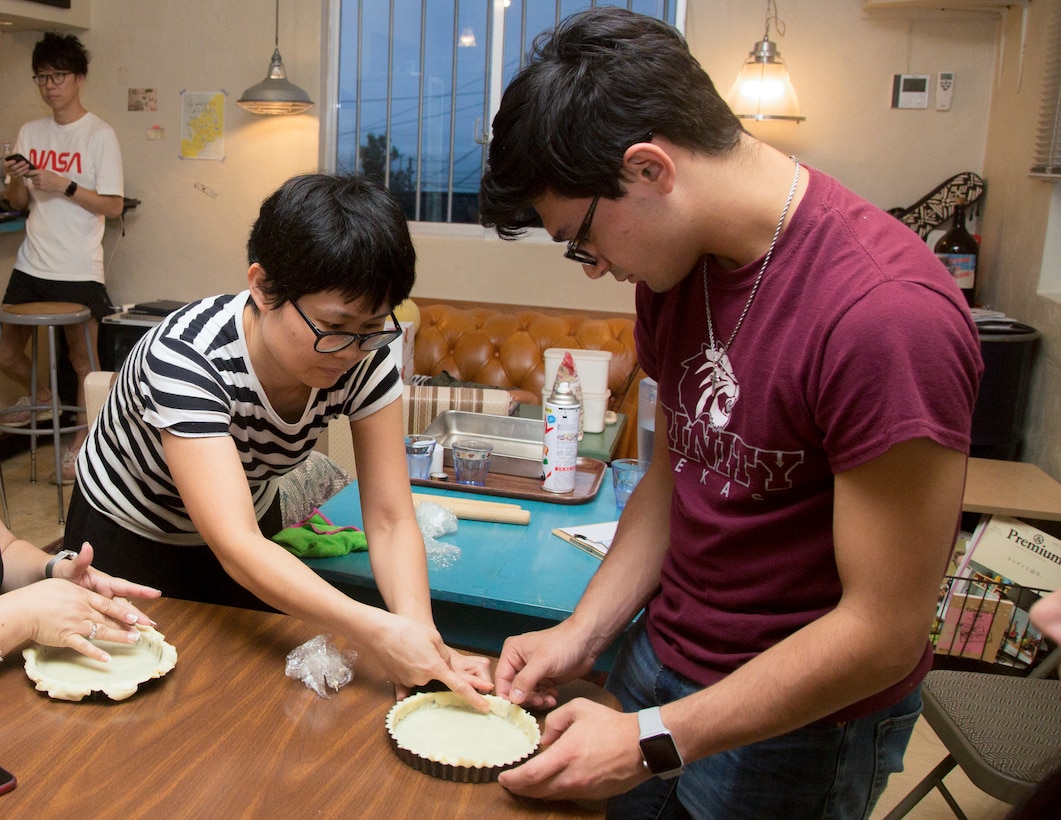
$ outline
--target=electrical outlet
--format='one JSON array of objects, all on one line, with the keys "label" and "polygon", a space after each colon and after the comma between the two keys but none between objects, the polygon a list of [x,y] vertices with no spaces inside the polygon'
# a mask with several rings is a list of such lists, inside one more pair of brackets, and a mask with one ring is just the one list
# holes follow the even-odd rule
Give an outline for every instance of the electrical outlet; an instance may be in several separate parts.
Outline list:
[{"label": "electrical outlet", "polygon": [[940,72],[938,76],[936,96],[936,110],[941,111],[950,111],[952,98],[954,82],[954,72]]},{"label": "electrical outlet", "polygon": [[218,195],[216,191],[203,183],[196,180],[194,187],[204,194],[213,199],[216,199]]}]

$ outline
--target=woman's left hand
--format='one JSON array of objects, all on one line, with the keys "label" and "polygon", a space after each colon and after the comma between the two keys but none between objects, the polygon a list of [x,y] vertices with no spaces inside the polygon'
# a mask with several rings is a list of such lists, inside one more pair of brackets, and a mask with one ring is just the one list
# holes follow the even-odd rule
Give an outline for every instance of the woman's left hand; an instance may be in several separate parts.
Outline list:
[{"label": "woman's left hand", "polygon": [[450,648],[449,661],[452,668],[474,687],[479,692],[489,692],[493,687],[491,671],[491,663],[488,658],[475,655],[467,655]]},{"label": "woman's left hand", "polygon": [[[85,541],[78,555],[70,561],[59,561],[54,568],[54,577],[61,578],[109,598],[130,598],[153,599],[161,596],[160,590],[131,582],[122,578],[114,577],[91,566],[94,555],[91,544]],[[144,625],[154,626],[155,622],[142,612],[136,610],[138,617],[137,623]]]}]

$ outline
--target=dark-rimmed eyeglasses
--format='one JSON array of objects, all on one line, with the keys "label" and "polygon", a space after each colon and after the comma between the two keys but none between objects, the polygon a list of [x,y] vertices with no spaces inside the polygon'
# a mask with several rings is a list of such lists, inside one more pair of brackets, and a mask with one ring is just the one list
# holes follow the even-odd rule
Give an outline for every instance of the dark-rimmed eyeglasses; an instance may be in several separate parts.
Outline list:
[{"label": "dark-rimmed eyeglasses", "polygon": [[396,328],[363,334],[345,331],[320,331],[295,301],[290,302],[315,335],[314,350],[321,353],[335,353],[345,349],[356,342],[362,351],[369,352],[381,349],[397,339],[402,335],[402,330],[393,311],[389,314]]},{"label": "dark-rimmed eyeglasses", "polygon": [[596,257],[582,250],[578,247],[585,239],[589,231],[600,195],[596,194],[593,198],[576,236],[568,242],[564,257],[583,265],[595,266],[598,261]]},{"label": "dark-rimmed eyeglasses", "polygon": [[62,85],[67,77],[74,72],[64,71],[55,71],[57,72],[33,74],[32,78],[39,87],[45,87],[50,83],[57,86]]}]

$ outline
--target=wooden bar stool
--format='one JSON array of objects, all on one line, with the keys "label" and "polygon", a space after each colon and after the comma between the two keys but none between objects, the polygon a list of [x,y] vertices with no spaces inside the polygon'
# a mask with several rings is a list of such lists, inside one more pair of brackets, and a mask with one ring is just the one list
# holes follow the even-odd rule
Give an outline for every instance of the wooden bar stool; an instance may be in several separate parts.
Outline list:
[{"label": "wooden bar stool", "polygon": [[[3,424],[5,413],[0,409],[0,432],[16,435],[29,435],[31,444],[30,481],[36,482],[36,445],[39,436],[49,434],[53,437],[58,503],[58,523],[64,524],[64,502],[61,461],[61,434],[78,431],[87,425],[79,424],[61,426],[61,412],[83,413],[86,408],[76,405],[63,405],[59,397],[56,328],[63,326],[82,324],[91,370],[98,370],[98,359],[92,344],[88,323],[92,316],[89,308],[80,304],[68,302],[32,302],[0,307],[0,323],[37,327],[46,326],[47,330],[51,399],[49,404],[36,404],[38,373],[38,337],[36,332],[31,333],[31,367],[29,393],[31,404],[18,409],[30,411],[30,423],[28,428]],[[51,410],[52,420],[50,427],[38,427],[37,413]]]}]

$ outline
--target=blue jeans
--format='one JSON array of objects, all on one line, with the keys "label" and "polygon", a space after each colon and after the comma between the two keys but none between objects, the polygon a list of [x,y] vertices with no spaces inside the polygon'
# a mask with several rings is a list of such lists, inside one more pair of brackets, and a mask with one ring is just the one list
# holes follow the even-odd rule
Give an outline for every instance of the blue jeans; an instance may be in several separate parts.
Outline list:
[{"label": "blue jeans", "polygon": [[[687,765],[681,777],[667,782],[654,777],[640,786],[608,801],[608,818],[708,818],[720,820],[762,820],[766,818],[840,820],[868,818],[891,773],[901,771],[903,756],[921,708],[920,688],[900,702],[877,713],[842,723],[819,721],[784,735],[724,752]],[[674,701],[700,690],[701,686],[662,666],[651,647],[642,620],[630,632],[606,684],[627,712]],[[704,719],[725,719],[722,715]]]}]

